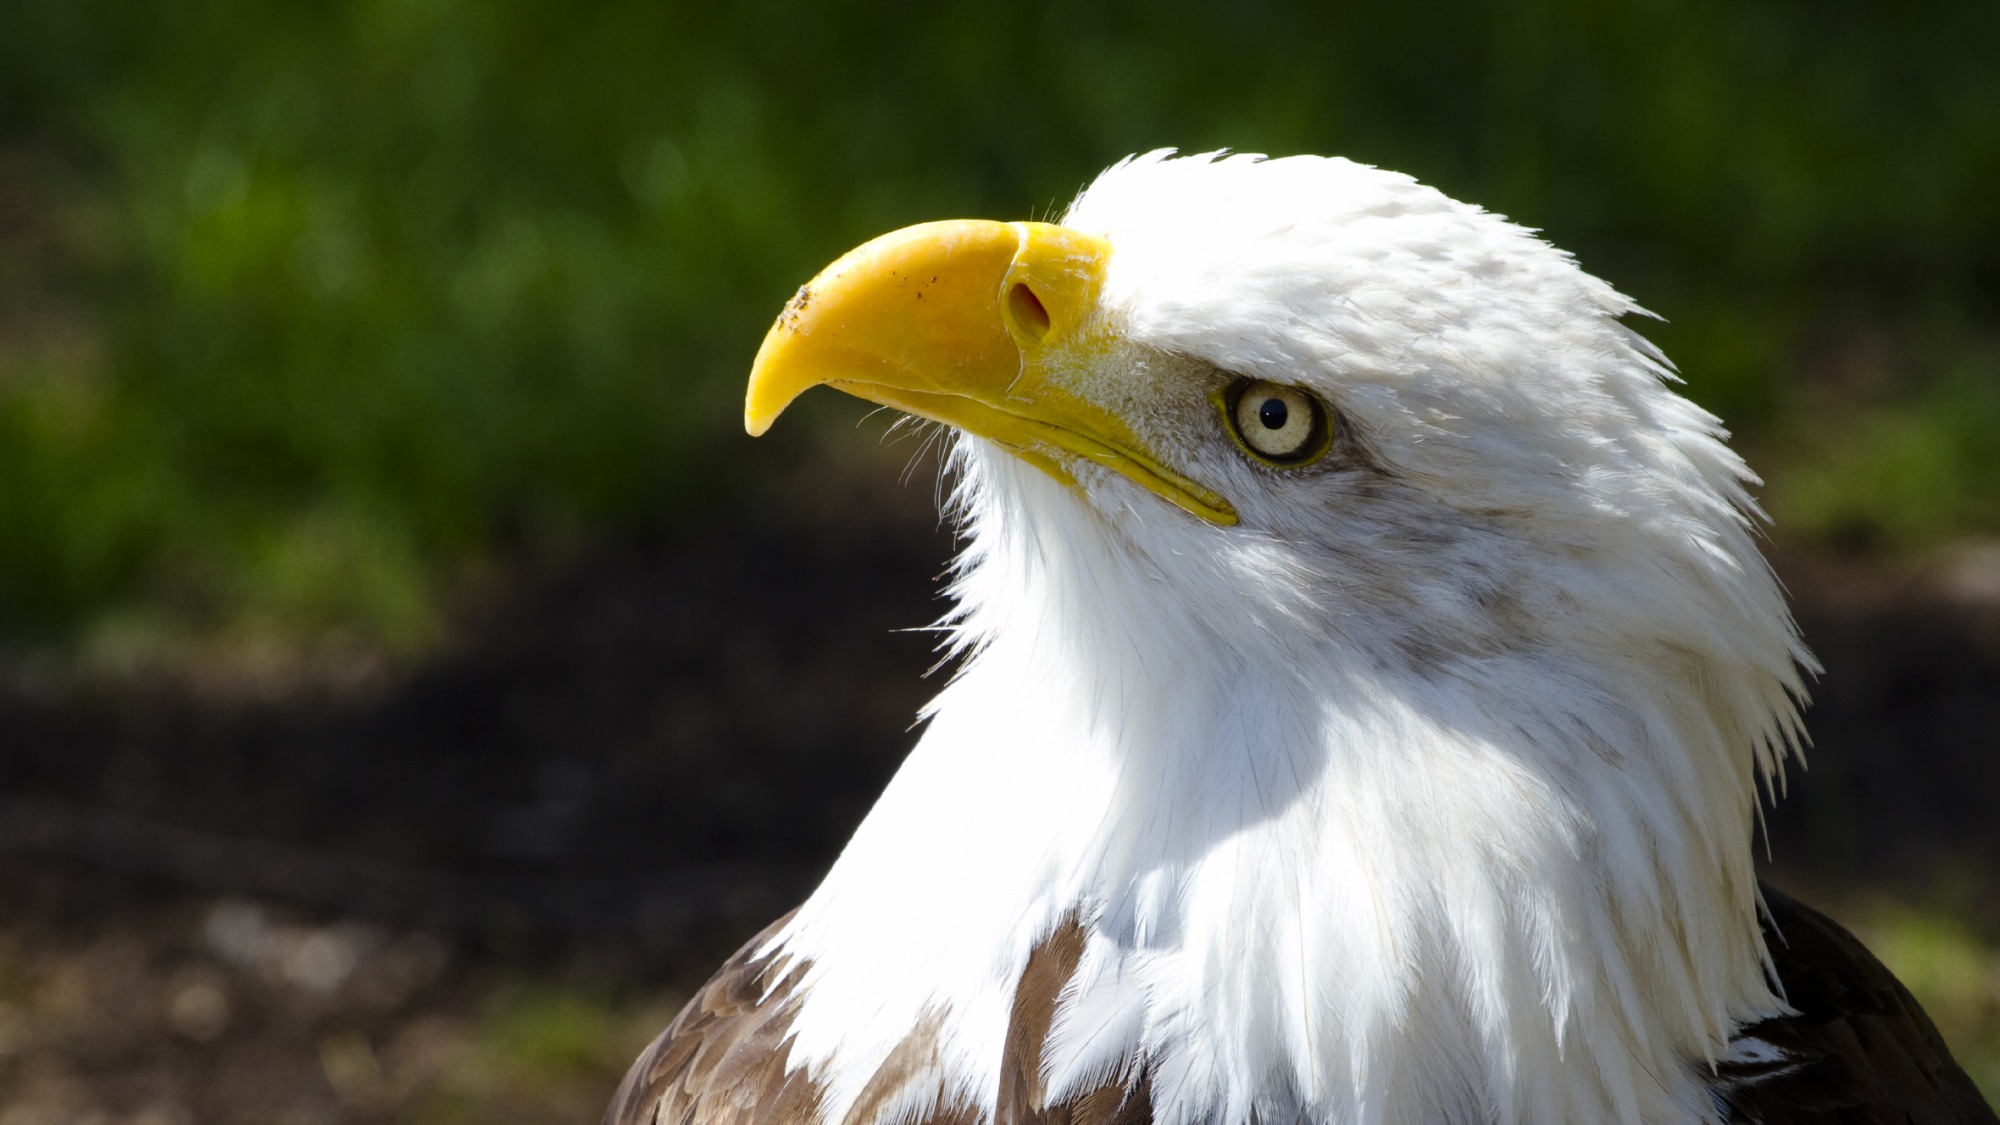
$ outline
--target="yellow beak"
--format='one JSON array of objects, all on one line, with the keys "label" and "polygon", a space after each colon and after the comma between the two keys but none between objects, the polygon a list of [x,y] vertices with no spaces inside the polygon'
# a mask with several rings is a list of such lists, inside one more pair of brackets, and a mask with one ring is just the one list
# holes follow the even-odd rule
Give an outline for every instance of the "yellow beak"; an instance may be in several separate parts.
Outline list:
[{"label": "yellow beak", "polygon": [[1079,458],[1112,469],[1199,517],[1224,526],[1238,522],[1234,509],[1222,496],[1165,467],[1118,414],[1081,392],[1091,357],[1104,354],[1114,342],[1100,327],[1096,310],[1110,248],[1104,240],[1052,224],[966,220],[920,224],[879,237],[843,256],[797,293],[769,331],[755,360],[746,396],[745,427],[760,436],[799,393],[822,384],[992,440],[1066,483],[1076,484],[1069,467]]}]

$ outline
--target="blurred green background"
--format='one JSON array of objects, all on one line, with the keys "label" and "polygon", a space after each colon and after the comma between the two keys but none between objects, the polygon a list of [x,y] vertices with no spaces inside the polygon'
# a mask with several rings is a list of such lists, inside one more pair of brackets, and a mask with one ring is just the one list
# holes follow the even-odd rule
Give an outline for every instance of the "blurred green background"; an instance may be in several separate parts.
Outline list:
[{"label": "blurred green background", "polygon": [[[1640,325],[1681,365],[1690,395],[1722,414],[1761,473],[1785,550],[1890,556],[2000,529],[2000,3],[1976,0],[1916,4],[1530,0],[1510,4],[1034,3],[988,6],[826,0],[816,4],[387,0],[288,5],[248,0],[8,0],[0,6],[0,649],[112,669],[182,659],[193,645],[283,650],[334,634],[411,660],[435,649],[456,606],[518,560],[554,557],[700,503],[751,495],[769,459],[748,455],[738,416],[742,380],[764,328],[796,286],[843,249],[893,226],[948,216],[1048,217],[1110,161],[1156,147],[1333,153],[1397,169],[1536,228],[1667,321]],[[461,1029],[445,1093],[409,1118],[503,1120],[501,1104],[583,1120],[666,1009],[524,984],[499,989]],[[1989,1091],[2000,1090],[2000,953],[1950,916],[1862,898],[1862,931],[1922,992]],[[506,1044],[555,1061],[545,1081]]]},{"label": "blurred green background", "polygon": [[407,652],[433,639],[455,587],[496,561],[655,516],[748,472],[734,406],[761,330],[795,286],[842,249],[884,229],[936,216],[1048,216],[1109,161],[1156,146],[1335,153],[1395,168],[1536,227],[1668,320],[1647,327],[1756,456],[1784,535],[1892,548],[2000,525],[2000,4],[1530,1],[1505,5],[1112,4],[1088,7],[852,3],[734,6],[622,0],[590,5],[401,0],[310,5],[198,0],[169,5],[13,0],[0,10],[0,629],[10,640],[120,653],[178,635],[292,635],[338,627]]}]

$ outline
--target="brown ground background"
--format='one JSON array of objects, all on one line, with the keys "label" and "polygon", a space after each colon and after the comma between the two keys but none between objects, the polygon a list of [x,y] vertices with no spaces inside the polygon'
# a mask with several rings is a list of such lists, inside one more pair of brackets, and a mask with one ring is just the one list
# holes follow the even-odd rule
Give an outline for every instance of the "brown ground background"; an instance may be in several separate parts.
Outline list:
[{"label": "brown ground background", "polygon": [[[941,608],[932,591],[952,544],[932,515],[928,468],[904,487],[803,468],[780,488],[516,576],[464,616],[442,657],[402,669],[334,651],[285,684],[246,684],[230,677],[75,681],[16,660],[0,692],[0,1072],[0,1124],[593,1120],[626,1060],[727,948],[806,892],[902,757],[913,711],[936,686],[926,624]],[[2000,550],[1967,547],[1896,567],[1826,555],[1779,555],[1808,638],[1827,666],[1810,715],[1811,764],[1769,822],[1775,879],[1836,910],[1885,901],[1943,914],[1950,933],[1996,933],[1989,892],[2000,846]]]}]

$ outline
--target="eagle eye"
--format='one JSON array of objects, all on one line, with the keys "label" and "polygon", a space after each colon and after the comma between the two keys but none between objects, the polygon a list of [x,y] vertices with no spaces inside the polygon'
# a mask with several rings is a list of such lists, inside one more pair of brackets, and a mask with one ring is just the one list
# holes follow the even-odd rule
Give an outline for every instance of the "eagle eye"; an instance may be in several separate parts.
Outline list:
[{"label": "eagle eye", "polygon": [[1290,468],[1308,464],[1321,458],[1331,446],[1331,426],[1326,408],[1316,397],[1302,389],[1261,380],[1241,380],[1230,388],[1220,404],[1231,431],[1241,447],[1254,458],[1268,464]]}]

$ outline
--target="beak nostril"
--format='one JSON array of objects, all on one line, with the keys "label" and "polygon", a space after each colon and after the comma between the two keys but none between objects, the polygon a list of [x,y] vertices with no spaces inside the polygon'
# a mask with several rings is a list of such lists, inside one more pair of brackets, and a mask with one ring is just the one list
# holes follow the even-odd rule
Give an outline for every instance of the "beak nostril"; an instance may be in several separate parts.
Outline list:
[{"label": "beak nostril", "polygon": [[1005,299],[1009,325],[1014,329],[1014,334],[1024,343],[1038,343],[1050,329],[1051,319],[1041,300],[1027,284],[1017,282],[1008,288]]}]

